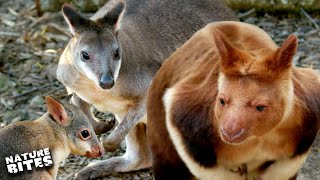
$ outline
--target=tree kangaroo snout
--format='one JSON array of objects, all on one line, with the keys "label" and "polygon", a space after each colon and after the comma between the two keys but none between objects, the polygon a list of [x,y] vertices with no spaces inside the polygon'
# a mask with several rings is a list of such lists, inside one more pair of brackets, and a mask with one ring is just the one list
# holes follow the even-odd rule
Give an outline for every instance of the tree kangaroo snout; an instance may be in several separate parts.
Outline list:
[{"label": "tree kangaroo snout", "polygon": [[119,3],[116,8],[115,8],[104,17],[95,22],[83,17],[69,6],[65,5],[62,10],[65,18],[73,35],[73,37],[69,44],[69,47],[71,51],[76,69],[93,81],[98,86],[104,89],[109,89],[113,87],[118,76],[121,65],[121,48],[117,38],[116,22],[123,9],[124,5],[123,3]]}]

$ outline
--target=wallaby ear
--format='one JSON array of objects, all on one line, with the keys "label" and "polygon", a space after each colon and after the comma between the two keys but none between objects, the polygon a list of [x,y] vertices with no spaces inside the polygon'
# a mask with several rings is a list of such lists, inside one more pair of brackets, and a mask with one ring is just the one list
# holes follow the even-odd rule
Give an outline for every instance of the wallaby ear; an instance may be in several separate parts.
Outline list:
[{"label": "wallaby ear", "polygon": [[55,120],[59,123],[65,126],[68,124],[68,116],[66,111],[62,104],[58,102],[58,101],[53,98],[49,96],[46,96],[45,99],[47,106],[48,111]]},{"label": "wallaby ear", "polygon": [[220,30],[216,29],[214,32],[214,38],[216,46],[218,50],[218,52],[221,57],[221,66],[223,71],[228,71],[231,73],[235,73],[235,71],[240,71],[239,66],[243,65],[245,64],[247,59],[246,54],[242,53],[238,48],[231,44],[229,40],[226,37]]},{"label": "wallaby ear", "polygon": [[90,20],[87,19],[83,17],[77,12],[69,5],[65,4],[62,8],[62,13],[65,19],[69,26],[70,30],[73,35],[76,33],[79,33],[79,31],[81,28],[82,27],[90,24]]},{"label": "wallaby ear", "polygon": [[106,12],[108,13],[103,17],[103,21],[112,26],[115,26],[119,19],[120,14],[121,14],[124,9],[124,5],[125,6],[123,1],[118,2],[110,11]]},{"label": "wallaby ear", "polygon": [[271,58],[267,58],[265,62],[268,69],[274,71],[282,71],[288,69],[292,66],[292,61],[295,54],[297,50],[298,42],[298,40],[296,36],[294,35],[290,35],[281,46],[277,50],[272,56]]}]

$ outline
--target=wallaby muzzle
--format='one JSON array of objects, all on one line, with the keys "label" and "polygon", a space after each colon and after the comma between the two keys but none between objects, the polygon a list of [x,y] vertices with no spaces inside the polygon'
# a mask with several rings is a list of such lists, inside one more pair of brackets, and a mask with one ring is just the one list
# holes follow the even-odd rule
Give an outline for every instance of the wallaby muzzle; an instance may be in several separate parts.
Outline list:
[{"label": "wallaby muzzle", "polygon": [[104,89],[109,89],[113,87],[114,85],[114,81],[113,77],[109,74],[102,74],[100,78],[99,83],[100,87]]}]

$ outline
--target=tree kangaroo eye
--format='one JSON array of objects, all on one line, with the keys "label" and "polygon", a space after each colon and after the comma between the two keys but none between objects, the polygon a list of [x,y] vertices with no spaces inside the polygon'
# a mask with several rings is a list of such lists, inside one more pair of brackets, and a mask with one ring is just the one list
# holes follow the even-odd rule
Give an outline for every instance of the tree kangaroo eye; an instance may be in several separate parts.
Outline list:
[{"label": "tree kangaroo eye", "polygon": [[224,106],[225,104],[225,100],[221,98],[220,100],[219,98],[219,102],[220,106]]},{"label": "tree kangaroo eye", "polygon": [[86,61],[90,60],[90,57],[88,53],[84,51],[81,51],[81,53],[82,61]]},{"label": "tree kangaroo eye", "polygon": [[265,108],[265,106],[259,105],[257,107],[256,105],[256,110],[260,112],[262,112]]},{"label": "tree kangaroo eye", "polygon": [[116,49],[115,53],[114,51],[114,59],[116,60],[120,59],[119,49]]}]

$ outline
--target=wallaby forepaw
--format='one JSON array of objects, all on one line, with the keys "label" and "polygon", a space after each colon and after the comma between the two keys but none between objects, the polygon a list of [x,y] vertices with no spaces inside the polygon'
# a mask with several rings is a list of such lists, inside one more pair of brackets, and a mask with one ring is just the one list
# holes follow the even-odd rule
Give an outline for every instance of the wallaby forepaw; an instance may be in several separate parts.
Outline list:
[{"label": "wallaby forepaw", "polygon": [[107,152],[112,152],[116,150],[120,147],[120,143],[116,143],[114,140],[113,142],[110,138],[109,139],[107,135],[103,135],[105,136],[102,136],[100,140],[102,143],[104,147]]},{"label": "wallaby forepaw", "polygon": [[79,172],[80,173],[76,173],[74,179],[75,180],[89,180],[93,179],[93,178],[84,174]]},{"label": "wallaby forepaw", "polygon": [[79,171],[80,172],[76,173],[74,179],[77,180],[91,180],[101,178],[106,176],[112,173],[117,165],[120,165],[117,163],[110,163],[110,161],[106,160],[104,161],[98,162],[94,164],[87,166]]},{"label": "wallaby forepaw", "polygon": [[115,124],[115,120],[109,120],[111,121],[103,120],[99,120],[101,121],[97,121],[94,125],[93,123],[93,128],[96,134],[99,135],[100,135],[107,132],[113,128]]},{"label": "wallaby forepaw", "polygon": [[99,176],[99,175],[98,171],[95,170],[88,167],[87,167],[83,169],[82,170],[75,174],[74,180],[93,180],[98,178]]}]

